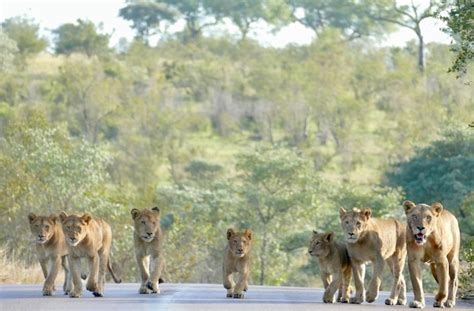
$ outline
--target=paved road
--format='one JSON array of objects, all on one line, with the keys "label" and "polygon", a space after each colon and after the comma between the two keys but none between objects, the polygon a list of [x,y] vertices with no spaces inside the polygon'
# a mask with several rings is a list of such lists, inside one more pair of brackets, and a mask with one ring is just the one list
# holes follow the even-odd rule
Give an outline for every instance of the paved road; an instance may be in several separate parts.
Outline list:
[{"label": "paved road", "polygon": [[[309,288],[251,286],[244,300],[225,298],[226,293],[222,285],[208,284],[161,284],[161,294],[155,295],[138,295],[138,284],[106,284],[105,298],[95,298],[86,290],[83,297],[78,299],[72,299],[57,293],[52,297],[42,297],[40,285],[0,285],[0,310],[4,311],[29,310],[27,311],[56,310],[64,310],[68,311],[83,310],[113,311],[124,310],[211,310],[267,310],[271,311],[284,310],[336,310],[340,311],[351,310],[408,310],[407,306],[386,306],[382,303],[389,293],[384,292],[379,296],[378,301],[374,304],[351,305],[347,304],[325,304],[321,303],[322,290]],[[474,310],[474,305],[470,305],[460,301],[455,308]],[[433,300],[432,296],[427,298],[427,305],[431,307]]]}]

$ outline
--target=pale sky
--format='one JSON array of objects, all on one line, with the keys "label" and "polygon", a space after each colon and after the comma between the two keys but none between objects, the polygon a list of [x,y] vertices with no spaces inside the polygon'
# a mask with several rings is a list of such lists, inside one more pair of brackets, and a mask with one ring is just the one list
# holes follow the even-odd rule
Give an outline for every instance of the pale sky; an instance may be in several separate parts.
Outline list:
[{"label": "pale sky", "polygon": [[[96,24],[102,22],[104,32],[112,33],[111,42],[112,46],[116,45],[119,39],[123,37],[129,40],[133,38],[134,32],[130,27],[128,22],[117,16],[119,9],[125,6],[125,0],[0,0],[0,22],[7,18],[15,16],[26,16],[31,17],[40,24],[42,36],[50,36],[49,31],[65,23],[74,23],[78,18],[90,20]],[[258,25],[249,37],[257,38],[262,44],[277,47],[282,47],[289,43],[300,44],[307,44],[311,42],[314,36],[312,31],[297,23],[294,23],[282,29],[277,34],[271,34],[265,25]],[[435,42],[450,43],[450,37],[439,29],[444,25],[440,21],[433,19],[427,19],[421,24],[425,42]],[[404,46],[406,42],[416,38],[411,30],[401,28],[400,30],[389,35],[381,44],[390,46]],[[230,24],[226,29],[229,33],[237,35],[239,31]],[[415,3],[424,3],[424,0],[416,0]],[[408,0],[398,0],[399,4]]]}]

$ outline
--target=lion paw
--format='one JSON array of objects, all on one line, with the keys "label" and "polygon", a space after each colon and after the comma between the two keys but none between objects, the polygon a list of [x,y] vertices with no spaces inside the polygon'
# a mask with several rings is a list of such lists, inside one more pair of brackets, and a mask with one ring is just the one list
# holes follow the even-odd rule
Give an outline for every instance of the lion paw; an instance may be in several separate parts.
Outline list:
[{"label": "lion paw", "polygon": [[444,304],[446,308],[453,308],[455,305],[455,301],[451,300],[447,300]]},{"label": "lion paw", "polygon": [[344,298],[340,298],[338,301],[338,302],[343,303],[349,303],[349,301],[350,301],[348,297],[342,297]]},{"label": "lion paw", "polygon": [[363,302],[363,298],[361,297],[354,297],[350,298],[349,302],[352,304],[361,304]]},{"label": "lion paw", "polygon": [[93,292],[91,293],[95,296],[93,297],[103,297],[103,293],[99,292]]},{"label": "lion paw", "polygon": [[398,298],[397,301],[397,305],[405,305],[407,301],[405,300],[407,299]]},{"label": "lion paw", "polygon": [[146,286],[151,292],[152,293],[160,293],[160,291],[157,285],[150,281],[148,281],[146,282]]},{"label": "lion paw", "polygon": [[433,303],[433,307],[436,308],[443,308],[445,307],[444,302],[440,301],[436,301]]},{"label": "lion paw", "polygon": [[377,297],[378,297],[378,293],[376,292],[368,291],[366,294],[366,302],[371,303],[375,301],[376,301]]},{"label": "lion paw", "polygon": [[91,292],[98,292],[98,286],[96,282],[88,282],[86,285],[86,289]]},{"label": "lion paw", "polygon": [[396,304],[396,300],[392,298],[388,298],[385,300],[385,304],[388,305],[394,305]]},{"label": "lion paw", "polygon": [[53,294],[53,290],[51,289],[43,289],[42,293],[44,297],[45,296],[52,296]]},{"label": "lion paw", "polygon": [[409,307],[412,308],[420,308],[420,309],[425,307],[425,304],[423,302],[417,301],[416,300],[411,302],[410,301]]},{"label": "lion paw", "polygon": [[233,298],[233,294],[231,293],[227,293],[226,296],[228,298]]},{"label": "lion paw", "polygon": [[82,293],[78,291],[74,291],[74,290],[70,292],[69,295],[70,298],[78,298],[80,297]]},{"label": "lion paw", "polygon": [[243,299],[244,298],[244,294],[242,293],[234,293],[233,296],[233,298],[239,299]]},{"label": "lion paw", "polygon": [[334,298],[335,297],[325,293],[323,297],[323,302],[326,303],[333,303],[335,302]]}]

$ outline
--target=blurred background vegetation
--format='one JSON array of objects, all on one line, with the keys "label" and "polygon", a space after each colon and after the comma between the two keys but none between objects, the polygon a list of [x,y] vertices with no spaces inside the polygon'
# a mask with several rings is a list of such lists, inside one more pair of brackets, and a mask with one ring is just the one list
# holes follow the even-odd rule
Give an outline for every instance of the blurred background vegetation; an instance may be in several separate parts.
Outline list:
[{"label": "blurred background vegetation", "polygon": [[[472,296],[474,216],[474,130],[468,126],[474,119],[472,55],[472,6],[469,1],[447,4],[438,0],[423,8],[386,1],[222,0],[128,1],[117,14],[131,22],[137,37],[114,48],[109,47],[110,35],[87,19],[63,25],[52,31],[51,42],[39,35],[39,25],[27,16],[3,20],[0,35],[0,236],[3,264],[15,266],[0,276],[0,282],[32,282],[17,272],[25,270],[30,276],[35,260],[26,217],[30,210],[41,214],[89,212],[105,219],[114,227],[113,258],[124,282],[138,281],[133,255],[131,208],[161,207],[165,232],[166,282],[220,282],[222,255],[227,227],[254,229],[252,284],[320,286],[317,268],[308,256],[306,249],[312,230],[334,230],[340,237],[338,208],[371,207],[376,216],[404,217],[400,204],[405,198],[422,203],[442,202],[460,220],[463,248],[462,294]],[[246,37],[254,24],[263,20],[276,30],[295,21],[315,31],[316,37],[310,45],[273,48]],[[424,18],[443,17],[455,41],[452,46],[434,43],[425,44],[419,25]],[[376,39],[403,26],[415,32],[418,39],[401,48],[379,46]],[[242,36],[236,38],[211,29],[224,20],[238,26]],[[185,30],[170,33],[169,26],[184,20]],[[161,38],[156,45],[149,44],[149,37],[159,33]],[[425,275],[428,289],[434,288],[432,277]]]}]

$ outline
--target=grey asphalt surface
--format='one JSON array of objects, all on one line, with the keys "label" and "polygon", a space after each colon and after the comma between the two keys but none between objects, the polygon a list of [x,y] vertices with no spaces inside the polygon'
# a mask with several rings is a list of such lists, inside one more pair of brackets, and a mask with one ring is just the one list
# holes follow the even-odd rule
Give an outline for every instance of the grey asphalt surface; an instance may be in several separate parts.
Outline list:
[{"label": "grey asphalt surface", "polygon": [[[384,300],[388,297],[388,292],[382,292],[376,302],[372,304],[353,305],[347,304],[325,304],[321,302],[323,290],[314,288],[251,286],[244,299],[238,299],[226,298],[226,292],[222,285],[212,284],[160,284],[161,294],[142,295],[138,294],[138,284],[106,284],[105,297],[101,298],[94,298],[90,292],[84,291],[83,296],[77,299],[70,298],[57,291],[53,297],[42,297],[41,292],[42,285],[0,285],[0,311],[8,311],[26,310],[31,311],[52,310],[64,310],[68,311],[85,310],[115,311],[120,310],[261,310],[361,310],[408,310],[408,306],[384,306]],[[455,309],[467,309],[474,310],[474,305],[459,300]],[[427,309],[432,309],[433,297],[427,296]],[[412,299],[411,294],[408,301]]]}]

